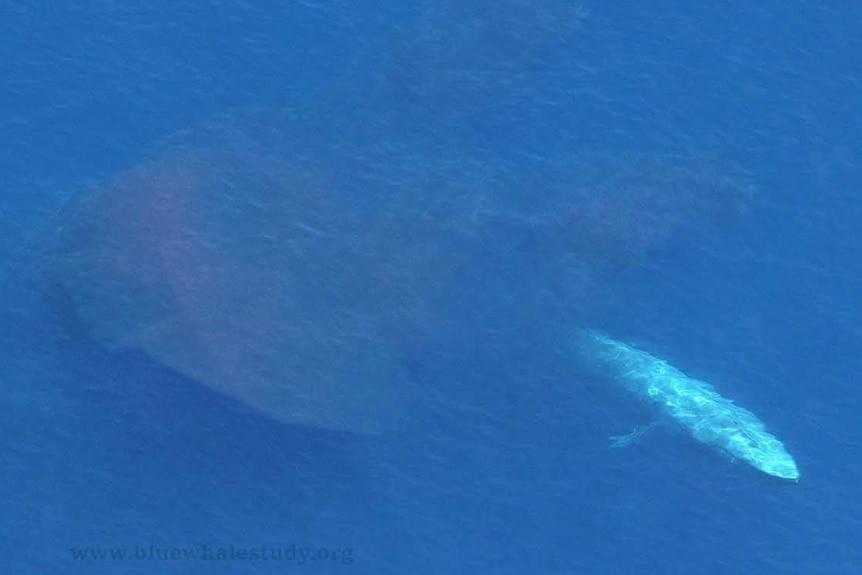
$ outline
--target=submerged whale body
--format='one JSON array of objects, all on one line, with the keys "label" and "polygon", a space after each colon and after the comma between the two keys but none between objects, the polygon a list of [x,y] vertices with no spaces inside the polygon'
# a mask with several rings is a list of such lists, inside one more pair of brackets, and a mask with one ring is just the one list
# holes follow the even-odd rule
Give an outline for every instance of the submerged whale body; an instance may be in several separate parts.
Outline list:
[{"label": "submerged whale body", "polygon": [[651,404],[680,424],[698,441],[722,451],[771,476],[798,482],[800,474],[795,462],[780,440],[767,431],[765,425],[752,413],[719,394],[710,384],[690,377],[666,362],[644,351],[597,333],[587,332],[579,334],[577,345],[584,360],[589,363],[592,370],[609,376],[627,390]]}]

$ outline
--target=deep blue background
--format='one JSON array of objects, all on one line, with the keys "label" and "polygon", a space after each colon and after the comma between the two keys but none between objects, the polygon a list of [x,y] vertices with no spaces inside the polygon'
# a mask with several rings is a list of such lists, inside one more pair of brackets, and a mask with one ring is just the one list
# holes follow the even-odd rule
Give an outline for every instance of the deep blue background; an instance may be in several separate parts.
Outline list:
[{"label": "deep blue background", "polygon": [[[859,387],[862,254],[859,151],[862,147],[862,9],[854,2],[639,2],[567,4],[553,0],[520,10],[517,2],[420,3],[408,8],[381,8],[376,2],[109,2],[0,8],[1,252],[5,261],[0,367],[4,413],[0,421],[0,555],[9,573],[163,573],[282,572],[300,568],[286,563],[72,562],[68,547],[302,544],[354,548],[354,565],[305,565],[314,572],[407,573],[858,573],[862,566],[862,425]],[[124,359],[123,388],[99,384],[117,378],[116,364],[52,330],[29,286],[17,280],[27,269],[26,245],[42,233],[61,200],[134,164],[166,135],[227,111],[313,101],[321,94],[337,94],[342,109],[322,106],[319,113],[399,114],[392,133],[411,131],[412,116],[459,127],[458,142],[501,152],[514,145],[541,156],[549,145],[609,153],[703,153],[743,167],[758,188],[745,216],[719,229],[692,230],[611,279],[617,303],[595,319],[616,336],[639,342],[717,387],[762,417],[795,455],[803,476],[799,485],[776,484],[660,430],[625,451],[607,449],[607,436],[629,430],[638,414],[566,373],[554,340],[529,344],[513,336],[510,363],[491,353],[444,353],[422,372],[429,392],[448,390],[435,407],[450,407],[451,417],[426,417],[425,441],[375,444],[278,425],[138,358]],[[445,375],[469,373],[472,379],[444,386]],[[468,32],[478,22],[492,22],[487,35]]]}]

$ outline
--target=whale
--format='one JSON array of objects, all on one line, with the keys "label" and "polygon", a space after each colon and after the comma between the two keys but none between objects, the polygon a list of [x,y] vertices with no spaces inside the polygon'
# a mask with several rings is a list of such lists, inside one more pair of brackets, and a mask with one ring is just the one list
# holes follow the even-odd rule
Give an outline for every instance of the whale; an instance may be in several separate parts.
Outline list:
[{"label": "whale", "polygon": [[[764,423],[753,413],[723,396],[709,383],[689,376],[669,363],[643,350],[594,331],[579,331],[574,338],[578,356],[593,375],[601,374],[681,426],[697,441],[745,463],[770,476],[798,483],[800,476],[798,466],[781,441],[768,431]],[[615,442],[616,446],[624,445],[644,431],[642,428]]]}]

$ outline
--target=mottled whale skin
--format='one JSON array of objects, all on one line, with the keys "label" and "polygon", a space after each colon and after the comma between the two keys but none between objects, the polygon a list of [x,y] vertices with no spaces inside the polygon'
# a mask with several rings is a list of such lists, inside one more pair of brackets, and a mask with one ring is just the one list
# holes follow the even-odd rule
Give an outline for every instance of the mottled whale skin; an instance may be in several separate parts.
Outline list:
[{"label": "mottled whale skin", "polygon": [[794,482],[799,480],[800,474],[795,462],[780,440],[767,431],[764,424],[752,413],[720,395],[710,384],[690,377],[666,362],[646,352],[596,332],[585,331],[578,333],[576,345],[583,360],[588,363],[591,371],[610,377],[629,391],[651,404],[680,424],[698,441],[727,453],[734,458],[742,460],[768,475]]}]

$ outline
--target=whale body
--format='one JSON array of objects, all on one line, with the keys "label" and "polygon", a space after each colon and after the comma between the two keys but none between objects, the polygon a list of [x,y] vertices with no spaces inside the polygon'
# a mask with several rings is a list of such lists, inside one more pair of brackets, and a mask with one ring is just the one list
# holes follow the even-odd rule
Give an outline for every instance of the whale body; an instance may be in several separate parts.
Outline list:
[{"label": "whale body", "polygon": [[734,458],[742,460],[757,469],[771,476],[797,482],[800,476],[797,465],[780,440],[767,431],[765,425],[752,413],[722,396],[708,383],[688,376],[667,362],[639,349],[595,332],[580,332],[577,338],[578,351],[591,370],[610,377],[626,389],[681,424],[696,440],[724,452]]}]

